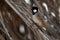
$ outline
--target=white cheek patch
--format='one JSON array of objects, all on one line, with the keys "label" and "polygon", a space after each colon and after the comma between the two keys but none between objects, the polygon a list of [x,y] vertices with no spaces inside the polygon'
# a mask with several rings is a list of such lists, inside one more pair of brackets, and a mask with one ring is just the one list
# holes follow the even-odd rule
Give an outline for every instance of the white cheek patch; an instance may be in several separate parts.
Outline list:
[{"label": "white cheek patch", "polygon": [[42,4],[45,8],[48,13],[48,7],[46,3],[42,3]]},{"label": "white cheek patch", "polygon": [[51,12],[51,15],[55,17],[56,17],[55,13],[53,12]]},{"label": "white cheek patch", "polygon": [[31,1],[29,0],[25,0],[25,1],[27,4],[31,4]]},{"label": "white cheek patch", "polygon": [[38,10],[34,9],[33,12],[36,13],[37,11]]},{"label": "white cheek patch", "polygon": [[21,33],[25,33],[25,30],[24,25],[20,25],[19,30]]}]

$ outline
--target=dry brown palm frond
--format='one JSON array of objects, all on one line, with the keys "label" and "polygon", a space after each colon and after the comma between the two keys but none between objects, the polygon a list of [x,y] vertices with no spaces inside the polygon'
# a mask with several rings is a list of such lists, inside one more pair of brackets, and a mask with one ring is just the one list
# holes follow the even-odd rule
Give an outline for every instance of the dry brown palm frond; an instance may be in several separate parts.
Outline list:
[{"label": "dry brown palm frond", "polygon": [[[60,40],[60,4],[59,0],[0,0],[0,21],[2,25],[2,27],[0,27],[1,28],[3,28],[0,30],[4,29],[4,30],[0,32],[1,36],[0,36],[2,39],[0,40]],[[8,38],[5,38],[6,34]]]}]

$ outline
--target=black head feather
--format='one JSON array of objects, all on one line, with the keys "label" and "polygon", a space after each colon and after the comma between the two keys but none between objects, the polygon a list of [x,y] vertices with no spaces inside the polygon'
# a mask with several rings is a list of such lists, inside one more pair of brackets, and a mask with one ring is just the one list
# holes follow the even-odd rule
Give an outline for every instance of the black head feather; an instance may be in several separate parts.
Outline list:
[{"label": "black head feather", "polygon": [[33,15],[37,13],[38,12],[38,8],[36,7],[32,7],[32,13]]}]

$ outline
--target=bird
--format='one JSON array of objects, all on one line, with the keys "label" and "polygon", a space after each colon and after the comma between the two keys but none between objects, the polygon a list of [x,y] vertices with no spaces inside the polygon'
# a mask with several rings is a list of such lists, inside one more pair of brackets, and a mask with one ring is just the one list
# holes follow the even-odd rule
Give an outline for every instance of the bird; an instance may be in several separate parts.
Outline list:
[{"label": "bird", "polygon": [[40,27],[44,29],[45,29],[45,25],[46,26],[42,19],[39,17],[38,12],[38,7],[32,7],[32,20]]}]

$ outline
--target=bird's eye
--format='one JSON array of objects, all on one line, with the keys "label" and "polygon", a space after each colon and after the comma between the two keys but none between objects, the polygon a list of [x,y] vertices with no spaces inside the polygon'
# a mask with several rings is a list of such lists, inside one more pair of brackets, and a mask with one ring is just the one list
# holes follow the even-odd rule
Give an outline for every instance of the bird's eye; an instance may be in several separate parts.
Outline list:
[{"label": "bird's eye", "polygon": [[33,15],[38,12],[38,8],[36,7],[32,7],[32,13]]}]

